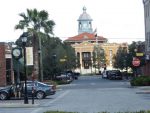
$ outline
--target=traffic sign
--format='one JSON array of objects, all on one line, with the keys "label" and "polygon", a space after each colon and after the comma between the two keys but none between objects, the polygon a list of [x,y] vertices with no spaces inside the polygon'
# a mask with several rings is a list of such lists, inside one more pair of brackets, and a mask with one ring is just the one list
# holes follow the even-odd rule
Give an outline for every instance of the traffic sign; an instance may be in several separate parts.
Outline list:
[{"label": "traffic sign", "polygon": [[65,62],[67,60],[65,59],[60,59],[60,62]]},{"label": "traffic sign", "polygon": [[134,65],[132,66],[136,66],[136,67],[140,65],[140,60],[137,58],[133,58],[132,64]]},{"label": "traffic sign", "polygon": [[144,57],[144,53],[136,53],[136,56],[142,57],[143,55]]}]

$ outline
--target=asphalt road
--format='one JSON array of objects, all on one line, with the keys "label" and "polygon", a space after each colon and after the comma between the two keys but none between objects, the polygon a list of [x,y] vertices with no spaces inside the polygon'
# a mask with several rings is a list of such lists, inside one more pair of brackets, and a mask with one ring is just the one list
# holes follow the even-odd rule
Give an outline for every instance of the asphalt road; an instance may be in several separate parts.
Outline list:
[{"label": "asphalt road", "polygon": [[[111,80],[103,79],[99,76],[82,76],[77,80],[73,81],[71,84],[59,86],[57,93],[55,95],[47,97],[46,99],[40,100],[35,99],[35,104],[39,106],[35,107],[16,107],[11,108],[5,107],[7,108],[0,107],[0,113],[42,113],[48,110],[69,111],[84,113],[94,113],[98,112],[107,111],[111,113],[118,112],[131,111],[146,110],[150,110],[150,94],[138,93],[136,93],[142,90],[138,88],[134,88],[130,87],[130,85],[128,81],[124,80]],[[0,103],[16,103],[20,102],[23,103],[23,100],[8,100],[6,101],[0,101]],[[29,102],[31,103],[31,99]]]}]

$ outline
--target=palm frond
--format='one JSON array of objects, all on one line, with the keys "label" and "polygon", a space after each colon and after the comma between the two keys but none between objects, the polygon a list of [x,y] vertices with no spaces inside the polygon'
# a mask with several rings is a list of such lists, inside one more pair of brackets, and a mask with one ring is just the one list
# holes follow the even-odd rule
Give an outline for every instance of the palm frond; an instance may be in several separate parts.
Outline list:
[{"label": "palm frond", "polygon": [[26,17],[25,13],[20,13],[19,16],[24,17],[22,18],[27,19],[27,15]]},{"label": "palm frond", "polygon": [[39,18],[43,19],[41,20],[43,21],[47,20],[49,15],[48,16],[48,12],[44,10],[43,10],[39,12]]},{"label": "palm frond", "polygon": [[55,25],[55,22],[52,20],[49,20],[45,23],[50,27]]}]

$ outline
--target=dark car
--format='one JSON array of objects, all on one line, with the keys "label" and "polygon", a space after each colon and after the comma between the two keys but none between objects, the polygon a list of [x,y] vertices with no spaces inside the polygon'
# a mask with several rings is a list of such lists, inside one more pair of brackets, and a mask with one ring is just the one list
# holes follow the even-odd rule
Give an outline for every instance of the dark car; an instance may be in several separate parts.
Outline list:
[{"label": "dark car", "polygon": [[109,72],[108,79],[118,79],[122,80],[122,73],[118,70],[112,70]]},{"label": "dark car", "polygon": [[72,82],[73,80],[77,80],[80,74],[81,73],[69,71],[64,71],[66,72],[59,73],[61,74],[56,76],[56,80],[66,80],[68,82]]},{"label": "dark car", "polygon": [[80,75],[80,73],[78,72],[74,72],[73,75],[74,79],[77,80]]},{"label": "dark car", "polygon": [[[45,96],[54,95],[56,91],[56,89],[54,85],[50,85],[37,81],[31,82],[33,81],[27,81],[27,92],[28,96],[32,96],[32,91],[34,91],[34,95],[37,99],[41,99],[47,97]],[[3,100],[10,99],[10,98],[15,96],[14,93],[14,87],[16,87],[12,85],[10,86],[5,87],[1,89],[0,90],[0,99]],[[21,96],[24,96],[25,90],[24,91],[25,84],[23,83],[21,83]],[[32,90],[33,89],[35,90]]]},{"label": "dark car", "polygon": [[10,97],[14,97],[14,89],[13,91],[14,87],[15,86],[10,85],[12,86],[7,86],[2,88],[1,90],[0,88],[0,100],[3,100],[10,99]]},{"label": "dark car", "polygon": [[71,83],[69,82],[73,81],[73,79],[71,75],[67,73],[64,72],[62,73],[58,76],[56,76],[56,80],[62,81],[66,81],[67,83]]}]

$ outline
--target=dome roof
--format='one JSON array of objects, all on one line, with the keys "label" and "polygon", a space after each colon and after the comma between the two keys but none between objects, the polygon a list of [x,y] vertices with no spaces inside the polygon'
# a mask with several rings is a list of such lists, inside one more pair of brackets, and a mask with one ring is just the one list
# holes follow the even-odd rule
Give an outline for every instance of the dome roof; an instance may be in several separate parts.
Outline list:
[{"label": "dome roof", "polygon": [[83,12],[79,17],[78,21],[83,20],[88,20],[92,21],[92,19],[89,14],[86,13],[86,7],[83,7]]}]

